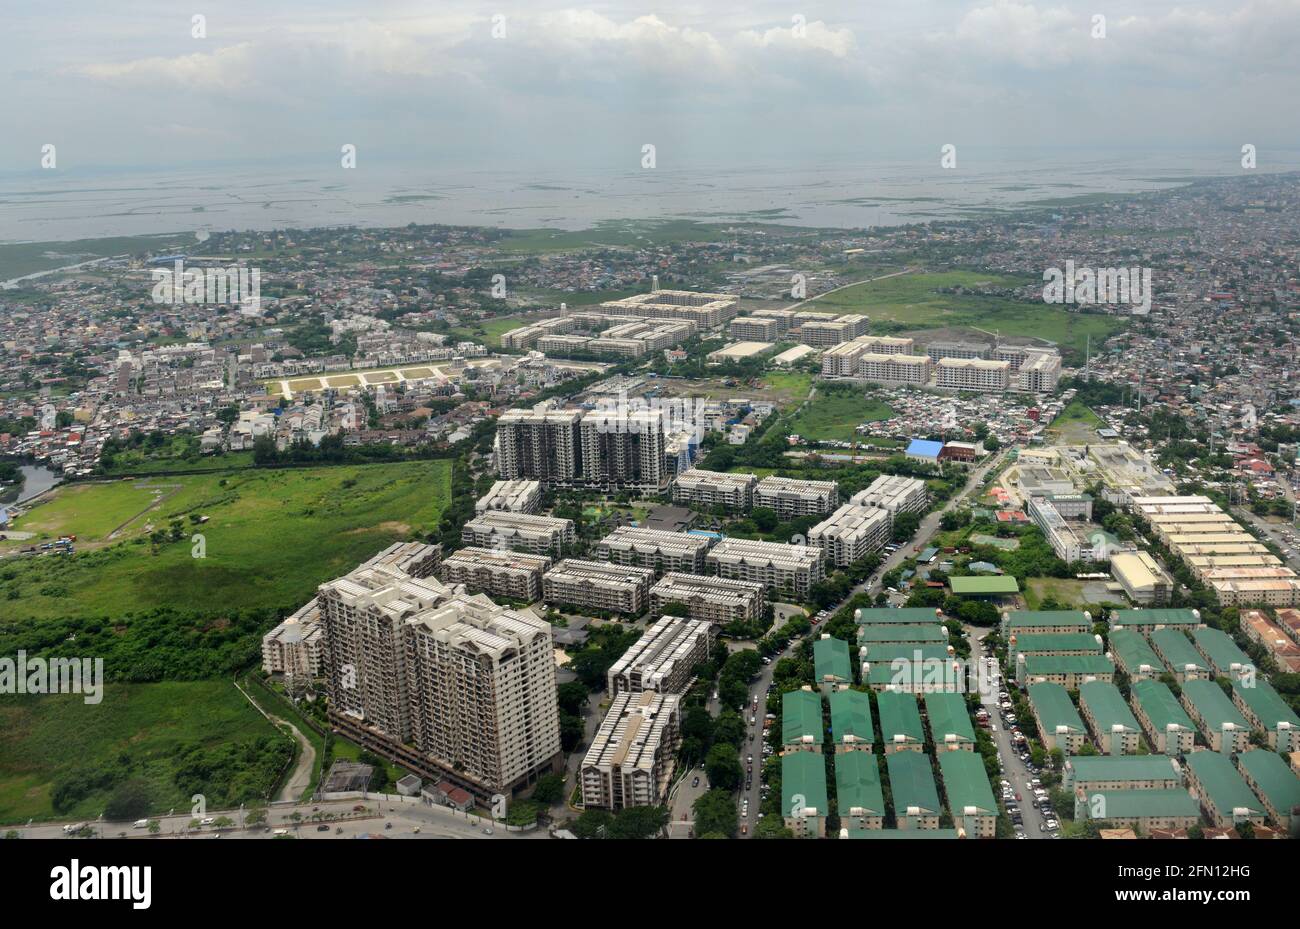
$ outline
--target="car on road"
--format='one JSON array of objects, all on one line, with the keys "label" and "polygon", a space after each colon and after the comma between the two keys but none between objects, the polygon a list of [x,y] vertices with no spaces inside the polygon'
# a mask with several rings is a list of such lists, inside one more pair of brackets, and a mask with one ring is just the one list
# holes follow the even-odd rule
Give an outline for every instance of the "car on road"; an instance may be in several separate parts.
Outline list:
[{"label": "car on road", "polygon": [[328,832],[330,827],[326,824],[318,825],[317,830],[319,832]]}]

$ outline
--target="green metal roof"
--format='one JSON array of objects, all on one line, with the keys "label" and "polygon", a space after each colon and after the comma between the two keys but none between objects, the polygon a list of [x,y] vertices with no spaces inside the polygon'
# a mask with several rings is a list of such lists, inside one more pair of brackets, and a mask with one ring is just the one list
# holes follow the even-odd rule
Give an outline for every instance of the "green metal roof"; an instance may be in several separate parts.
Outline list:
[{"label": "green metal roof", "polygon": [[1199,625],[1201,621],[1192,609],[1158,608],[1150,609],[1116,610],[1111,613],[1112,625],[1170,625],[1193,626]]},{"label": "green metal roof", "polygon": [[1250,687],[1246,687],[1239,681],[1233,681],[1233,690],[1250,709],[1253,714],[1260,719],[1265,729],[1274,730],[1280,722],[1287,722],[1294,729],[1300,730],[1300,718],[1285,702],[1271,685],[1261,677],[1257,676]]},{"label": "green metal roof", "polygon": [[1260,816],[1264,811],[1259,801],[1226,755],[1215,751],[1198,751],[1185,756],[1187,765],[1204,787],[1211,803],[1221,815],[1230,816],[1237,808],[1245,808]]},{"label": "green metal roof", "polygon": [[1164,657],[1166,665],[1175,673],[1185,673],[1188,664],[1208,674],[1210,667],[1181,629],[1171,628],[1163,628],[1152,632],[1150,636],[1153,647]]},{"label": "green metal roof", "polygon": [[1200,812],[1198,803],[1184,788],[1161,789],[1093,791],[1087,793],[1077,813],[1084,819],[1092,818],[1093,805],[1097,797],[1102,797],[1100,820],[1136,818],[1141,817],[1190,817],[1199,818]]},{"label": "green metal roof", "polygon": [[976,752],[958,751],[945,751],[938,754],[938,761],[951,815],[955,820],[963,815],[966,807],[976,807],[979,812],[997,815],[998,807],[992,791],[982,756]]},{"label": "green metal roof", "polygon": [[1188,730],[1195,731],[1195,725],[1168,686],[1158,680],[1142,680],[1131,683],[1131,692],[1154,727],[1161,732],[1166,732],[1169,725],[1176,724]]},{"label": "green metal roof", "polygon": [[904,817],[909,807],[917,807],[924,813],[938,813],[940,809],[938,795],[932,772],[930,755],[922,752],[902,751],[886,755],[886,761],[896,819]]},{"label": "green metal roof", "polygon": [[976,738],[964,695],[955,693],[929,693],[924,696],[925,706],[933,741],[936,746],[944,745],[946,735],[956,735],[959,741],[975,742]]},{"label": "green metal roof", "polygon": [[923,686],[927,689],[944,689],[959,690],[966,685],[965,666],[959,663],[955,669],[952,661],[930,662],[918,662],[897,659],[891,662],[884,661],[868,662],[870,666],[864,679],[871,685],[892,686],[905,690]]},{"label": "green metal roof", "polygon": [[1090,629],[1092,624],[1083,611],[1066,610],[1058,611],[1022,611],[1010,611],[1005,618],[1004,625],[1009,630],[1024,629],[1031,632],[1034,628],[1076,624]]},{"label": "green metal roof", "polygon": [[828,679],[851,683],[853,679],[848,643],[839,638],[820,638],[814,641],[813,649],[816,681],[820,683]]},{"label": "green metal roof", "polygon": [[1216,676],[1231,676],[1232,665],[1254,666],[1248,655],[1239,648],[1231,636],[1221,630],[1208,627],[1192,630],[1192,637],[1196,646],[1212,665]]},{"label": "green metal roof", "polygon": [[782,698],[782,744],[787,745],[799,743],[804,736],[812,736],[814,744],[819,746],[823,743],[821,696],[815,692],[798,690],[785,693]]},{"label": "green metal roof", "polygon": [[897,624],[893,625],[859,626],[857,639],[859,644],[896,643],[947,643],[947,637],[942,626],[935,624]]},{"label": "green metal roof", "polygon": [[1203,680],[1189,680],[1182,684],[1182,690],[1187,699],[1195,708],[1210,729],[1216,732],[1221,732],[1224,723],[1230,722],[1240,728],[1249,729],[1248,723],[1215,681]]},{"label": "green metal roof", "polygon": [[1019,592],[1019,586],[1015,577],[1008,575],[997,575],[993,576],[974,576],[950,577],[949,584],[952,592],[957,595],[993,595],[1014,594]]},{"label": "green metal roof", "polygon": [[1108,732],[1117,724],[1135,732],[1140,732],[1140,726],[1115,684],[1098,681],[1092,681],[1081,684],[1079,688],[1080,704],[1086,706],[1100,727]]},{"label": "green metal roof", "polygon": [[828,698],[830,709],[832,738],[837,744],[842,743],[844,735],[853,735],[858,740],[869,744],[874,742],[874,732],[869,695],[860,691],[842,690],[831,693]]},{"label": "green metal roof", "polygon": [[1028,674],[1060,674],[1064,673],[1083,674],[1094,674],[1113,673],[1114,665],[1110,658],[1104,655],[1054,656],[1031,655],[1025,657],[1025,669]]},{"label": "green metal roof", "polygon": [[1015,654],[1042,654],[1058,651],[1085,651],[1099,654],[1103,651],[1101,645],[1093,634],[1077,632],[1068,633],[1045,633],[1017,635],[1015,645],[1010,650]]},{"label": "green metal roof", "polygon": [[1098,781],[1131,781],[1180,780],[1180,776],[1170,756],[1156,754],[1152,755],[1114,755],[1068,756],[1066,762],[1066,778],[1069,786]]},{"label": "green metal roof", "polygon": [[1041,682],[1028,686],[1028,697],[1037,717],[1049,732],[1054,733],[1059,726],[1066,726],[1073,730],[1081,733],[1086,732],[1083,722],[1072,702],[1067,691],[1062,685],[1050,682]]},{"label": "green metal roof", "polygon": [[857,622],[864,626],[884,624],[922,624],[935,623],[938,618],[938,612],[935,608],[913,607],[902,608],[862,608]]},{"label": "green metal roof", "polygon": [[957,829],[866,829],[850,828],[847,835],[851,839],[876,840],[949,840],[958,838]]},{"label": "green metal roof", "polygon": [[794,807],[795,796],[803,797],[802,807],[813,807],[819,815],[826,815],[829,808],[826,786],[825,757],[820,754],[809,752],[793,752],[782,756],[782,782],[783,814],[788,816]]},{"label": "green metal roof", "polygon": [[853,808],[861,808],[868,815],[884,815],[885,807],[877,756],[864,751],[853,751],[836,754],[834,761],[838,810],[841,818],[848,816]]},{"label": "green metal roof", "polygon": [[1252,779],[1259,794],[1282,816],[1288,815],[1293,808],[1300,807],[1300,779],[1288,766],[1277,753],[1267,750],[1257,749],[1237,755],[1237,766]]},{"label": "green metal roof", "polygon": [[1132,630],[1122,629],[1110,632],[1108,638],[1112,651],[1131,675],[1136,675],[1141,666],[1149,666],[1154,674],[1163,674],[1166,669],[1164,663],[1142,635]]},{"label": "green metal roof", "polygon": [[874,664],[878,662],[891,662],[896,659],[924,661],[948,660],[948,645],[932,645],[887,643],[868,646],[866,660]]},{"label": "green metal roof", "polygon": [[912,694],[886,691],[877,695],[877,704],[882,738],[886,745],[894,741],[894,736],[900,733],[907,736],[909,742],[923,743],[925,737],[916,697]]}]

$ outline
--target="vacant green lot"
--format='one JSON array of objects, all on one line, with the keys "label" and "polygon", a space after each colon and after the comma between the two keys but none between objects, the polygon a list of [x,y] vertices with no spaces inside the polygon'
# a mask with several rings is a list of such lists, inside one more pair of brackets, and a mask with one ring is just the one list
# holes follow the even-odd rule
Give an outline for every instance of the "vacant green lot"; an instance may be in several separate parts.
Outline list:
[{"label": "vacant green lot", "polygon": [[1085,444],[1099,441],[1095,430],[1106,425],[1087,405],[1075,399],[1049,425],[1049,434],[1056,443],[1070,445]]},{"label": "vacant green lot", "polygon": [[884,420],[893,415],[892,409],[885,404],[857,393],[839,392],[830,393],[822,392],[792,418],[781,423],[783,431],[814,441],[854,441],[857,437],[856,426],[865,422]]},{"label": "vacant green lot", "polygon": [[[450,496],[450,461],[274,470],[247,469],[233,472],[65,487],[23,519],[48,534],[75,533],[80,539],[100,537],[159,498],[163,502],[132,522],[110,546],[69,557],[42,556],[7,560],[0,575],[0,621],[31,618],[97,616],[166,606],[184,610],[290,606],[304,602],[321,582],[345,573],[387,545],[436,528]],[[173,519],[182,523],[181,539],[156,543],[149,533],[169,529]],[[202,533],[206,557],[193,557],[193,533]],[[191,515],[209,517],[201,526],[190,521]]]},{"label": "vacant green lot", "polygon": [[811,308],[865,313],[874,321],[892,322],[907,328],[975,327],[1008,336],[1035,337],[1055,342],[1063,348],[1082,353],[1089,335],[1096,348],[1108,336],[1126,325],[1124,318],[1094,314],[1073,313],[1043,304],[1031,304],[1003,298],[939,293],[940,288],[987,286],[1008,287],[1025,285],[1026,279],[961,271],[954,272],[910,274],[857,285],[819,299]]},{"label": "vacant green lot", "polygon": [[75,771],[98,769],[112,765],[123,755],[130,756],[132,773],[148,782],[155,810],[189,809],[191,800],[174,785],[174,760],[179,750],[197,743],[212,749],[277,733],[250,705],[229,680],[105,685],[102,703],[87,706],[80,695],[0,697],[0,822],[12,823],[34,818],[94,819],[103,811],[108,792],[91,793],[69,811],[57,815],[49,802],[53,784]]}]

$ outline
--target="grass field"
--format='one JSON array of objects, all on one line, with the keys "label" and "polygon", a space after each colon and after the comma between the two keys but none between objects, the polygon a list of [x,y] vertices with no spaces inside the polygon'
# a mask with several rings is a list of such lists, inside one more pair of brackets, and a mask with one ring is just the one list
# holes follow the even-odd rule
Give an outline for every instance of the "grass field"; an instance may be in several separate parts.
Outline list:
[{"label": "grass field", "polygon": [[985,284],[1010,287],[1028,283],[1024,279],[961,271],[953,272],[910,274],[857,285],[819,299],[809,309],[865,313],[874,321],[886,321],[917,329],[949,327],[975,327],[1008,336],[1036,337],[1052,341],[1067,349],[1082,353],[1089,335],[1096,347],[1109,335],[1124,327],[1126,321],[1119,317],[1094,314],[1072,313],[1042,304],[1028,304],[1003,298],[937,293],[939,288]]},{"label": "grass field", "polygon": [[471,320],[449,331],[449,335],[457,340],[476,341],[484,345],[492,352],[501,349],[501,336],[510,330],[522,327],[555,313],[527,313],[515,315],[494,317],[482,320]]},{"label": "grass field", "polygon": [[[101,615],[163,607],[189,609],[208,605],[215,609],[292,606],[304,602],[321,582],[342,575],[392,542],[435,529],[450,497],[450,461],[275,470],[250,469],[219,474],[67,486],[18,521],[16,528],[39,531],[43,537],[77,533],[79,553],[72,557],[46,556],[6,560],[0,600],[0,620]],[[135,519],[109,547],[87,552],[83,542],[102,538],[162,496],[162,504]],[[148,542],[149,529],[166,529],[173,518],[184,521],[184,538],[155,547]],[[192,557],[191,533],[198,531],[205,537],[206,558]],[[210,517],[201,527],[190,524],[190,514]],[[6,599],[16,589],[17,599]]]},{"label": "grass field", "polygon": [[195,241],[192,234],[164,234],[166,235],[113,237],[59,242],[41,242],[0,244],[0,279],[8,279],[79,263],[96,258],[192,246]]},{"label": "grass field", "polygon": [[830,393],[822,392],[793,417],[782,423],[782,430],[815,441],[854,441],[857,437],[856,426],[864,422],[886,420],[894,413],[889,406],[856,393]]},{"label": "grass field", "polygon": [[106,796],[103,792],[89,795],[68,813],[56,814],[49,801],[53,783],[73,770],[108,766],[124,753],[130,754],[135,772],[149,782],[156,809],[190,808],[190,796],[181,794],[173,782],[173,760],[179,748],[198,742],[209,748],[275,734],[274,728],[252,708],[229,680],[105,685],[102,703],[87,706],[79,695],[0,698],[0,823],[59,817],[90,820],[102,813]]},{"label": "grass field", "polygon": [[1048,433],[1056,444],[1073,445],[1091,443],[1099,440],[1095,430],[1106,425],[1087,405],[1075,399],[1049,424]]}]

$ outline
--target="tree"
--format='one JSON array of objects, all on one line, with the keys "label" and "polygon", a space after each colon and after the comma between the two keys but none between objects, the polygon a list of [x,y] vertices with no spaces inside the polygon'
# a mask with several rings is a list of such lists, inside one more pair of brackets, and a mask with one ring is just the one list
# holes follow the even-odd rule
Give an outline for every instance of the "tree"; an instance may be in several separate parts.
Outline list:
[{"label": "tree", "polygon": [[774,815],[768,815],[759,821],[752,832],[755,839],[791,839],[795,837],[793,831],[787,828],[781,818]]},{"label": "tree", "polygon": [[607,830],[607,837],[613,839],[645,839],[652,838],[664,829],[668,822],[668,810],[661,806],[626,807],[616,814],[613,822]]},{"label": "tree", "polygon": [[705,770],[711,787],[731,791],[738,789],[743,780],[743,773],[737,749],[732,746],[719,743],[710,748],[705,761]]},{"label": "tree", "polygon": [[564,778],[560,775],[553,773],[540,776],[534,788],[532,799],[538,803],[546,805],[551,805],[563,799],[564,785]]},{"label": "tree", "polygon": [[613,816],[605,810],[591,809],[583,812],[570,826],[572,832],[581,839],[593,839],[605,837],[609,827],[613,821]]},{"label": "tree", "polygon": [[149,812],[151,801],[148,783],[141,778],[132,778],[119,785],[112,793],[105,808],[104,814],[106,819],[123,821],[136,819]]},{"label": "tree", "polygon": [[713,834],[719,834],[728,838],[734,837],[737,829],[738,819],[735,801],[730,791],[714,788],[697,798],[693,804],[694,824],[695,834],[700,837]]}]

